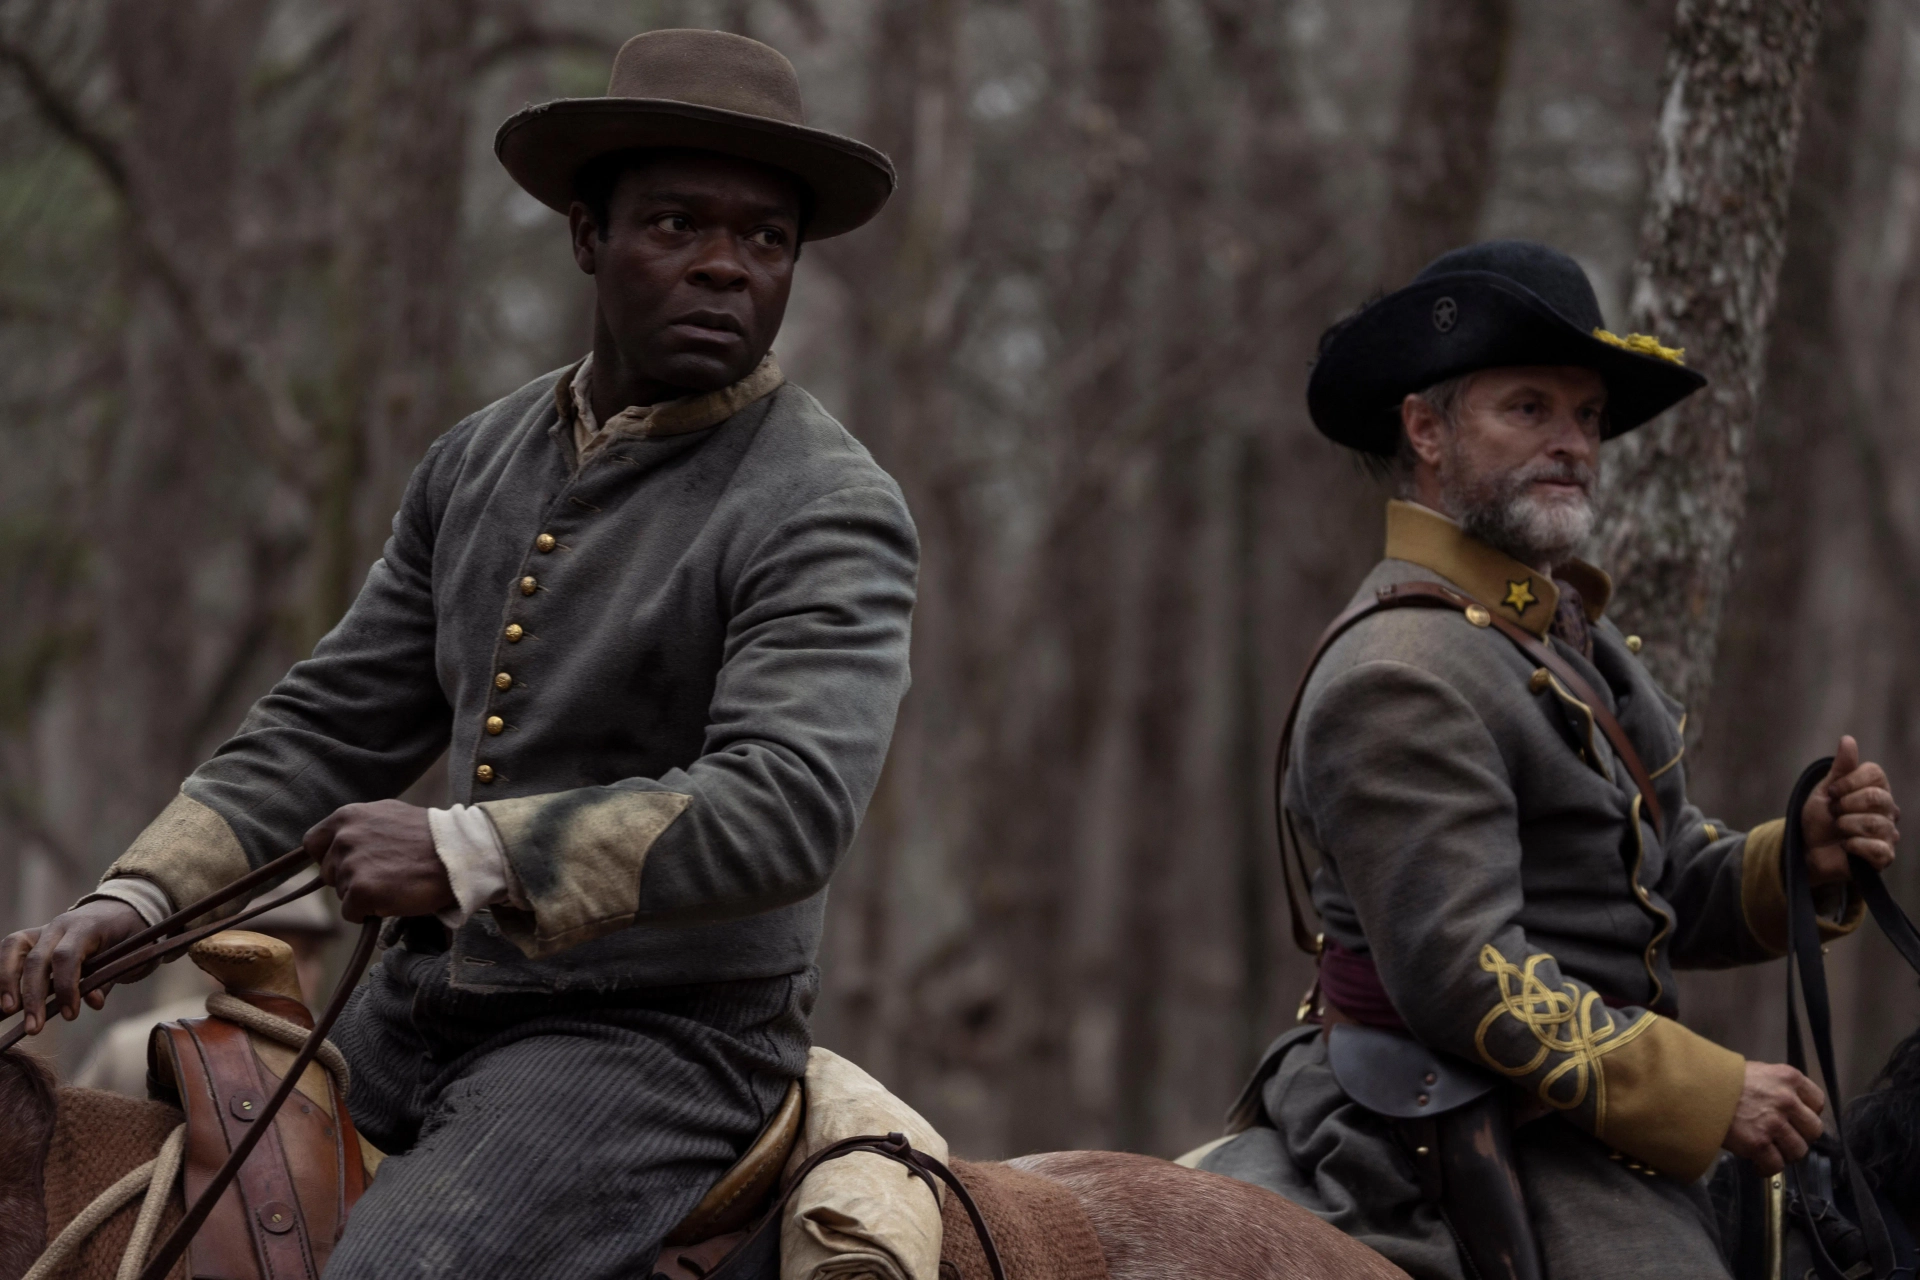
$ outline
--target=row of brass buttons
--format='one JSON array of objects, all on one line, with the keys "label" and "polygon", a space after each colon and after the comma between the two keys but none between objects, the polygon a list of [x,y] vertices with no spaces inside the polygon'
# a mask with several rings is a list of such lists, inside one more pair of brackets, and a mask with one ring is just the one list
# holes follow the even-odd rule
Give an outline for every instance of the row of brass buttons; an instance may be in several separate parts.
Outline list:
[{"label": "row of brass buttons", "polygon": [[[535,540],[535,549],[542,554],[551,553],[558,545],[557,539],[550,533],[542,532]],[[488,736],[498,736],[506,727],[504,719],[498,715],[488,715],[483,726]],[[475,778],[483,784],[491,783],[497,777],[493,765],[482,763],[476,766]],[[516,644],[527,634],[520,623],[511,623],[505,628],[504,637],[509,644]],[[526,575],[519,580],[518,586],[522,595],[530,597],[540,588],[536,576]],[[503,693],[513,687],[514,679],[508,671],[499,671],[494,678],[494,687]]]}]

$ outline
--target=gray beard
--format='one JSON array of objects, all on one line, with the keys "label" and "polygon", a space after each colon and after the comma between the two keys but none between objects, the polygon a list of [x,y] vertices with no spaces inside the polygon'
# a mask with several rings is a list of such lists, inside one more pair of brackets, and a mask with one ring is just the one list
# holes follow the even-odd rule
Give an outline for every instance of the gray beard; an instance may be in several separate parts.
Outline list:
[{"label": "gray beard", "polygon": [[[1458,450],[1450,450],[1442,480],[1443,494],[1451,511],[1467,534],[1524,564],[1551,568],[1567,562],[1591,537],[1596,517],[1590,494],[1596,478],[1591,468],[1545,462],[1490,476],[1475,476]],[[1581,484],[1581,496],[1571,501],[1540,499],[1531,492],[1531,485],[1544,479]]]}]

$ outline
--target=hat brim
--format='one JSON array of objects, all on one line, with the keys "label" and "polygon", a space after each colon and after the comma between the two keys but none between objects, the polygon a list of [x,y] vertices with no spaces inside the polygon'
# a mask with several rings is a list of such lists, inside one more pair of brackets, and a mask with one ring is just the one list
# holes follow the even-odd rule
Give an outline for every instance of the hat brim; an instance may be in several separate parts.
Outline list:
[{"label": "hat brim", "polygon": [[[1524,286],[1498,273],[1475,271],[1438,275],[1417,282],[1368,306],[1337,334],[1315,364],[1308,386],[1309,412],[1318,430],[1336,442],[1366,452],[1390,457],[1399,447],[1399,407],[1406,396],[1452,378],[1483,369],[1522,366],[1576,366],[1596,370],[1608,386],[1606,438],[1631,431],[1707,384],[1704,376],[1675,362],[1612,345],[1572,322]],[[1434,317],[1444,299],[1452,302],[1443,312],[1452,322],[1443,330]]]},{"label": "hat brim", "polygon": [[751,115],[665,99],[587,98],[559,100],[527,108],[503,122],[495,137],[495,153],[514,180],[544,205],[565,213],[574,199],[574,179],[580,167],[598,156],[634,148],[683,148],[713,151],[761,163],[793,174],[808,185],[814,197],[814,210],[805,235],[810,242],[846,233],[867,222],[885,205],[897,181],[886,155],[857,141],[824,131]]}]

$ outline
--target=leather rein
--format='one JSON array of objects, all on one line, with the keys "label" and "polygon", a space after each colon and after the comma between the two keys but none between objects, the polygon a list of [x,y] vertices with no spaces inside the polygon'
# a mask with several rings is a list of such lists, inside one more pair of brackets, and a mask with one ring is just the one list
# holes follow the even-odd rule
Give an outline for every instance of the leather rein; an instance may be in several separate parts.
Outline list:
[{"label": "leather rein", "polygon": [[1361,620],[1390,609],[1408,607],[1442,608],[1460,611],[1475,627],[1492,627],[1553,676],[1586,707],[1632,779],[1657,836],[1664,836],[1664,816],[1651,776],[1620,724],[1588,681],[1548,643],[1457,590],[1432,582],[1415,581],[1383,585],[1372,599],[1355,603],[1332,621],[1317,640],[1296,686],[1281,733],[1275,768],[1274,803],[1282,855],[1282,871],[1294,944],[1306,954],[1319,956],[1322,940],[1308,931],[1300,902],[1304,896],[1310,904],[1310,873],[1283,799],[1284,781],[1292,756],[1294,734],[1307,685],[1321,658],[1336,640]]},{"label": "leather rein", "polygon": [[[1865,1239],[1873,1277],[1889,1280],[1897,1270],[1895,1250],[1879,1201],[1852,1154],[1846,1132],[1845,1113],[1832,1043],[1831,1010],[1816,908],[1806,860],[1805,833],[1800,818],[1811,795],[1832,767],[1832,756],[1811,763],[1798,780],[1789,800],[1781,869],[1788,899],[1787,1008],[1787,1055],[1789,1064],[1806,1074],[1807,1062],[1794,996],[1798,985],[1821,1071],[1828,1090],[1834,1127],[1843,1155],[1858,1224]],[[1878,871],[1859,856],[1847,854],[1852,888],[1861,895],[1880,930],[1911,969],[1920,974],[1920,932],[1891,894]],[[1831,1257],[1818,1230],[1809,1230],[1814,1269],[1823,1280],[1845,1280],[1848,1276]],[[1804,1205],[1811,1202],[1802,1183],[1802,1161],[1789,1166],[1789,1174]]]},{"label": "leather rein", "polygon": [[[123,977],[182,953],[207,936],[234,928],[277,907],[319,890],[324,884],[317,879],[236,915],[190,928],[190,923],[199,917],[289,875],[311,860],[305,849],[295,849],[92,957],[82,968],[81,996],[103,988]],[[259,1116],[236,1145],[218,1171],[139,1274],[138,1280],[163,1280],[268,1129],[319,1050],[372,957],[382,920],[370,916],[364,923],[356,948],[326,1007]],[[21,1022],[0,1037],[0,1053],[14,1047],[25,1035],[24,1009]],[[50,1017],[57,1006],[57,997],[48,996],[42,1018]]]}]

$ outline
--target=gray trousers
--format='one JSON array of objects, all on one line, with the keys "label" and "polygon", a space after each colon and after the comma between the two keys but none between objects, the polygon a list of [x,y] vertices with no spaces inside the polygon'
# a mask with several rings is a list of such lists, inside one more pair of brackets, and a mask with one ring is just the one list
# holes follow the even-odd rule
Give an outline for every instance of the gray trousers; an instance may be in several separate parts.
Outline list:
[{"label": "gray trousers", "polygon": [[[1422,1197],[1410,1166],[1385,1122],[1346,1098],[1327,1064],[1324,1038],[1310,1027],[1277,1043],[1274,1051],[1284,1055],[1261,1095],[1269,1125],[1256,1126],[1210,1152],[1200,1167],[1267,1187],[1301,1205],[1387,1257],[1417,1280],[1465,1280],[1462,1265],[1446,1224]],[[1704,1186],[1634,1171],[1605,1145],[1555,1115],[1522,1126],[1514,1134],[1516,1163],[1549,1280],[1622,1280],[1656,1275],[1673,1280],[1729,1280]]]},{"label": "gray trousers", "polygon": [[390,1156],[354,1212],[326,1270],[327,1280],[507,1276],[524,1280],[646,1276],[662,1238],[749,1145],[805,1067],[818,971],[758,980],[615,993],[542,995],[461,992],[448,986],[446,956],[391,950],[356,993],[333,1034],[352,1068],[349,1107],[360,1130]]}]

